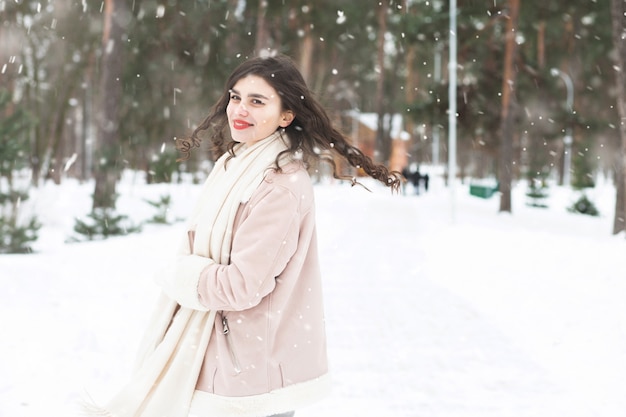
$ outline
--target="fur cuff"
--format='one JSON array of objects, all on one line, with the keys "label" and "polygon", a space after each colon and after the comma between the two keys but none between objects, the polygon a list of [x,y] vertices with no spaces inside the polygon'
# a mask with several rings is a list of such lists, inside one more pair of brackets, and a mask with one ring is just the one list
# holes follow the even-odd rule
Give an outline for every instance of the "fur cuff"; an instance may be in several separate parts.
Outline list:
[{"label": "fur cuff", "polygon": [[268,393],[239,397],[227,397],[197,390],[194,393],[190,408],[189,417],[216,416],[243,417],[262,417],[299,409],[322,399],[331,393],[331,377],[327,374],[317,378],[278,389]]},{"label": "fur cuff", "polygon": [[198,292],[198,285],[201,273],[208,266],[214,264],[214,261],[209,258],[203,257],[196,255],[185,255],[178,258],[174,264],[167,267],[157,273],[156,281],[167,295],[184,307],[202,311],[210,310],[200,303]]}]

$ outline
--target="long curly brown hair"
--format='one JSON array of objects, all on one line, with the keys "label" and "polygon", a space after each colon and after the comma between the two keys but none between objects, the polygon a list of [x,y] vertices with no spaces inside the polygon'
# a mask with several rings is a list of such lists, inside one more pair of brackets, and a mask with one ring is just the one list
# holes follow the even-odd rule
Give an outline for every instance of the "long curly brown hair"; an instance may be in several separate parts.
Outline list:
[{"label": "long curly brown hair", "polygon": [[[289,126],[284,128],[291,142],[289,148],[282,153],[301,153],[305,163],[323,160],[331,164],[334,178],[342,180],[349,179],[353,185],[358,183],[355,178],[339,174],[333,157],[323,156],[325,151],[338,155],[354,168],[361,169],[369,176],[379,181],[397,192],[403,178],[399,172],[388,170],[384,165],[375,163],[359,149],[351,145],[345,136],[333,126],[327,113],[308,88],[300,72],[290,58],[284,55],[267,57],[255,57],[245,61],[236,68],[227,80],[223,95],[212,108],[203,122],[191,134],[189,138],[177,139],[177,147],[182,155],[181,161],[188,159],[192,149],[200,146],[200,131],[210,131],[211,152],[215,160],[228,151],[233,156],[233,148],[237,143],[230,136],[226,111],[230,96],[230,91],[239,80],[249,75],[260,76],[277,91],[281,99],[283,110],[290,110],[295,114],[295,118]],[[278,161],[282,155],[278,155],[276,161],[279,170]]]}]

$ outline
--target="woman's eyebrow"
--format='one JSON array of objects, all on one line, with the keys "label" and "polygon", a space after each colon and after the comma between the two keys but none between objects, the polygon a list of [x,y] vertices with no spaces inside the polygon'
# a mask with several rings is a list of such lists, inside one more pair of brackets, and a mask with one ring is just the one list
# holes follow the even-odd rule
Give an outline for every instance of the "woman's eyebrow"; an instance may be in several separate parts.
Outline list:
[{"label": "woman's eyebrow", "polygon": [[[270,98],[266,96],[259,93],[252,93],[248,95],[248,97],[257,98],[268,100],[270,99]],[[241,93],[238,91],[234,89],[229,89],[229,93],[234,94],[241,96]]]},{"label": "woman's eyebrow", "polygon": [[257,93],[252,93],[247,96],[254,98],[258,98],[262,99],[269,100],[269,97],[267,97],[261,94]]}]

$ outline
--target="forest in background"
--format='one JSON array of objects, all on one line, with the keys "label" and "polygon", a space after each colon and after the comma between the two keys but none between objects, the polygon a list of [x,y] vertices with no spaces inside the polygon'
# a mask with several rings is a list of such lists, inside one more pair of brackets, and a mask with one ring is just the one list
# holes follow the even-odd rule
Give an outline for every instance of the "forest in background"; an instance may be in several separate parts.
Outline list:
[{"label": "forest in background", "polygon": [[[293,56],[309,85],[349,137],[353,133],[349,110],[379,115],[373,159],[388,164],[393,140],[382,116],[396,113],[403,116],[403,130],[408,132],[407,162],[414,165],[446,162],[451,1],[431,0],[159,0],[0,0],[0,186],[1,204],[16,208],[15,199],[25,196],[15,185],[17,173],[27,172],[31,187],[49,179],[59,184],[68,176],[84,180],[95,179],[94,207],[115,207],[115,183],[122,169],[145,170],[150,181],[170,181],[175,171],[199,172],[209,157],[205,148],[182,166],[176,162],[175,138],[189,134],[222,92],[224,81],[233,68],[248,57],[274,51]],[[626,0],[545,0],[531,5],[523,0],[457,0],[456,6],[456,133],[458,174],[462,179],[496,178],[501,188],[501,211],[510,211],[510,182],[523,179],[542,187],[549,178],[579,188],[593,187],[599,175],[614,179],[617,187],[614,233],[624,230],[625,208],[623,186],[626,139],[624,92]],[[2,213],[4,219],[15,215],[12,211]]]}]

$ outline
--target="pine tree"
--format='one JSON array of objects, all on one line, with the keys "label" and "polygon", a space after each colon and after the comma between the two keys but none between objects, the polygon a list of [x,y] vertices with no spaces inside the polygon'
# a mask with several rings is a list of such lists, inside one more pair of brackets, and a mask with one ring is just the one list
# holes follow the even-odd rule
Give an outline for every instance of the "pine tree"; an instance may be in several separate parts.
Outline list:
[{"label": "pine tree", "polygon": [[23,202],[28,199],[29,181],[18,182],[17,173],[27,165],[27,143],[25,133],[29,127],[31,120],[27,113],[13,101],[10,93],[5,90],[0,90],[0,143],[0,253],[26,253],[31,251],[30,243],[36,240],[40,224],[34,216],[26,220],[20,213]]},{"label": "pine tree", "polygon": [[617,185],[615,211],[613,230],[614,235],[626,230],[626,115],[626,44],[623,39],[626,34],[626,0],[612,0],[611,5],[612,27],[612,38],[617,54],[615,61],[616,70],[615,73],[615,82],[617,94],[616,98],[619,115],[618,132],[620,145],[620,150],[616,169]]}]

